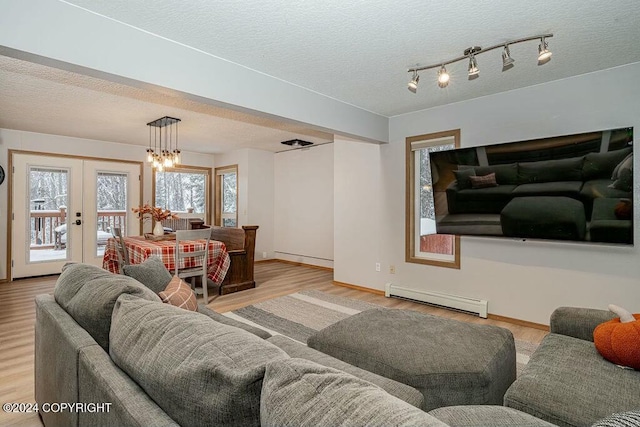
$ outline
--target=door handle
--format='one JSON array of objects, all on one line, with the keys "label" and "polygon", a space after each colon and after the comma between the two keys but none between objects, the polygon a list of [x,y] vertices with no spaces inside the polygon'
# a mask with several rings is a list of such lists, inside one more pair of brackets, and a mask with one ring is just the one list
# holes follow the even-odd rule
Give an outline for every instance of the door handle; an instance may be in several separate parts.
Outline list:
[{"label": "door handle", "polygon": [[82,223],[83,222],[79,219],[75,221],[76,226],[77,225],[81,225]]}]

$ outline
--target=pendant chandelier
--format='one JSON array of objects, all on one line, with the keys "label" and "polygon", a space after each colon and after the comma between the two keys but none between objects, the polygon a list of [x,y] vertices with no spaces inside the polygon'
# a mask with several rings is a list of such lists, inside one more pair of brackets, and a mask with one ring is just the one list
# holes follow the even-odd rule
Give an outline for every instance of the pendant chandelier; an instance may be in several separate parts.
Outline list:
[{"label": "pendant chandelier", "polygon": [[154,169],[158,171],[173,167],[181,162],[181,153],[178,147],[178,123],[182,120],[175,118],[166,116],[148,123],[149,129],[149,145],[147,149],[147,162],[151,164]]}]

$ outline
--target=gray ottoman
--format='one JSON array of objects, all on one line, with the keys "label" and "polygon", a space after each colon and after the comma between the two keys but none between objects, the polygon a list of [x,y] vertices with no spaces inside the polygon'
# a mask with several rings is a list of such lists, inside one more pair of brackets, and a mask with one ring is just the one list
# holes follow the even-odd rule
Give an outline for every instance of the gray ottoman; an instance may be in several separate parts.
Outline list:
[{"label": "gray ottoman", "polygon": [[445,406],[477,404],[502,404],[504,393],[516,377],[515,345],[511,332],[499,327],[466,323],[407,310],[395,310],[382,308],[365,311],[333,324],[311,336],[308,341],[309,346],[358,367],[411,386],[421,391],[424,397],[424,411]]},{"label": "gray ottoman", "polygon": [[591,241],[598,242],[633,244],[633,223],[631,219],[623,220],[617,218],[614,211],[616,206],[622,199],[616,198],[596,198],[593,203],[593,208],[591,220],[589,228]]},{"label": "gray ottoman", "polygon": [[503,235],[510,237],[569,240],[584,240],[586,232],[586,222],[584,206],[582,202],[568,197],[541,196],[537,197],[516,197],[507,204],[501,212],[500,219]]}]

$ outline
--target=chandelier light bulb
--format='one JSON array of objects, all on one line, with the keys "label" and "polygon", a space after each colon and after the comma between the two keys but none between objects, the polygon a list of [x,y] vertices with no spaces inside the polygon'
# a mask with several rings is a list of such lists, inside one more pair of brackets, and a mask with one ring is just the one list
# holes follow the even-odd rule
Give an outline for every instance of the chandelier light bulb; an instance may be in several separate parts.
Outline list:
[{"label": "chandelier light bulb", "polygon": [[444,88],[448,86],[450,80],[450,76],[446,69],[444,65],[443,64],[438,74],[438,85],[440,88]]},{"label": "chandelier light bulb", "polygon": [[151,149],[147,149],[147,162],[152,163],[154,158],[153,154],[154,154],[153,150]]}]

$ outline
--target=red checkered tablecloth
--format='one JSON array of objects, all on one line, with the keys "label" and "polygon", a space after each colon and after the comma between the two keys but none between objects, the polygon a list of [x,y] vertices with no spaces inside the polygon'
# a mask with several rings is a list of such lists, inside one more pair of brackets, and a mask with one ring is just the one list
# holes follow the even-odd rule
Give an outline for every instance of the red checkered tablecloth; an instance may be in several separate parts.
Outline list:
[{"label": "red checkered tablecloth", "polygon": [[[139,264],[152,256],[159,256],[168,270],[173,274],[175,270],[175,250],[176,244],[175,240],[167,240],[157,241],[147,240],[143,237],[125,237],[124,241],[128,251],[130,264]],[[230,258],[223,242],[211,240],[209,244],[208,261],[208,276],[216,285],[220,285],[224,279],[230,265]],[[114,273],[119,272],[117,255],[114,238],[110,238],[107,242],[103,259],[103,268]],[[184,251],[189,252],[202,249],[204,245],[204,240],[195,240],[191,241],[181,241],[180,245]],[[201,265],[200,261],[196,258],[184,258],[180,263],[179,268],[189,268]]]}]

